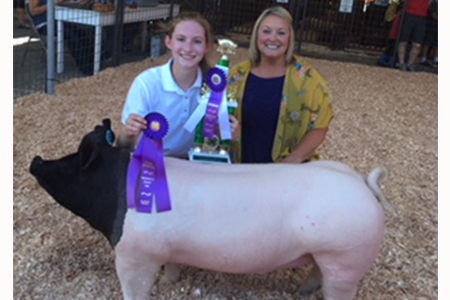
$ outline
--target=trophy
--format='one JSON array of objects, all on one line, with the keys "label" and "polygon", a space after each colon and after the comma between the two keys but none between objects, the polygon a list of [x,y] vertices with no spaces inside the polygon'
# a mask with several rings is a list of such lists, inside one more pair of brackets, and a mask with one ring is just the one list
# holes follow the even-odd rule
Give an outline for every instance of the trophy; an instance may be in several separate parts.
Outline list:
[{"label": "trophy", "polygon": [[231,163],[229,152],[231,141],[231,134],[229,116],[234,114],[238,104],[235,97],[235,91],[227,91],[227,79],[229,72],[229,55],[235,54],[236,44],[230,40],[226,39],[220,39],[217,51],[222,54],[219,64],[207,72],[205,83],[202,89],[202,97],[199,105],[185,125],[185,128],[190,131],[195,130],[195,147],[189,151],[189,160],[201,163]]}]

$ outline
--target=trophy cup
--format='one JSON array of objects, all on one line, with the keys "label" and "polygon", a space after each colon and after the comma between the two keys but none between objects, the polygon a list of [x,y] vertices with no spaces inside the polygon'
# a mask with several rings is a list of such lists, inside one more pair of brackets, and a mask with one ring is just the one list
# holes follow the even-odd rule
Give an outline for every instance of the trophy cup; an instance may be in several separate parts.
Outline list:
[{"label": "trophy cup", "polygon": [[237,107],[237,103],[234,91],[227,91],[227,79],[229,72],[229,55],[235,54],[234,50],[238,45],[227,39],[220,39],[218,49],[216,50],[222,54],[219,64],[207,72],[206,80],[202,89],[202,99],[198,107],[186,124],[185,128],[191,132],[195,125],[195,142],[196,146],[189,151],[189,160],[201,163],[231,163],[229,152],[231,141],[231,134],[229,116],[234,114]]}]

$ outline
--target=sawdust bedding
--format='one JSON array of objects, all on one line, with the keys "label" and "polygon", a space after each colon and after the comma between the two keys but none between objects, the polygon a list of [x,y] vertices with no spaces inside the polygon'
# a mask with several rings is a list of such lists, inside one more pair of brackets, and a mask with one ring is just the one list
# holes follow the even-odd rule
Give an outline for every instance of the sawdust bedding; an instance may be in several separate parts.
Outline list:
[{"label": "sawdust bedding", "polygon": [[[389,169],[388,179],[383,182],[384,191],[396,209],[395,213],[387,212],[385,242],[375,264],[359,285],[357,300],[414,300],[437,299],[438,295],[438,206],[437,201],[438,171],[438,79],[436,75],[424,73],[406,73],[395,70],[345,63],[309,59],[331,86],[335,116],[327,139],[320,151],[323,159],[342,161],[367,174],[374,166],[383,165]],[[35,94],[14,101],[13,241],[14,299],[121,299],[120,285],[115,271],[113,251],[102,236],[82,220],[61,207],[49,197],[28,172],[29,163],[36,154],[46,159],[53,159],[75,152],[82,137],[104,118],[111,118],[116,133],[120,127],[120,114],[127,91],[134,77],[146,68],[163,63],[168,59],[166,55],[154,60],[148,60],[105,70],[97,76],[73,80],[57,86],[55,95]],[[179,299],[255,300],[278,299],[321,299],[320,292],[305,298],[298,295],[298,288],[307,275],[307,269],[278,271],[263,275],[238,275],[219,273],[183,266],[182,280],[176,284],[154,287],[152,299],[170,300]],[[231,58],[233,63],[243,60],[247,51],[239,48],[237,55]]]}]

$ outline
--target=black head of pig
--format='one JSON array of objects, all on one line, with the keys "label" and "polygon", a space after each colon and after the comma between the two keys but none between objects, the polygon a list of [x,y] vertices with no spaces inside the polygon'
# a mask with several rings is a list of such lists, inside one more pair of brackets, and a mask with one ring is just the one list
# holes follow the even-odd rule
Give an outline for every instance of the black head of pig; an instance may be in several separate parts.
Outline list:
[{"label": "black head of pig", "polygon": [[103,233],[112,246],[116,245],[122,234],[123,223],[126,211],[126,182],[127,170],[131,152],[123,148],[111,147],[114,140],[114,134],[111,129],[109,119],[104,119],[103,125],[99,125],[82,139],[77,152],[56,160],[44,160],[38,156],[34,158],[30,166],[30,171],[41,185],[57,202],[70,211],[86,220],[92,227]]}]

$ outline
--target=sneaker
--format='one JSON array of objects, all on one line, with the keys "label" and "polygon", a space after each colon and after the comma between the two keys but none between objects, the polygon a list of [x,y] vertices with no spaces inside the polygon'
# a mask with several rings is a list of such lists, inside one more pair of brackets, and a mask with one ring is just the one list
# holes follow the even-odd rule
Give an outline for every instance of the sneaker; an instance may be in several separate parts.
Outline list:
[{"label": "sneaker", "polygon": [[406,64],[399,64],[399,69],[402,71],[408,71],[407,68]]},{"label": "sneaker", "polygon": [[432,64],[427,60],[420,62],[420,65],[427,67],[432,67]]},{"label": "sneaker", "polygon": [[414,72],[415,70],[413,66],[411,65],[406,65],[406,70],[409,72]]}]

